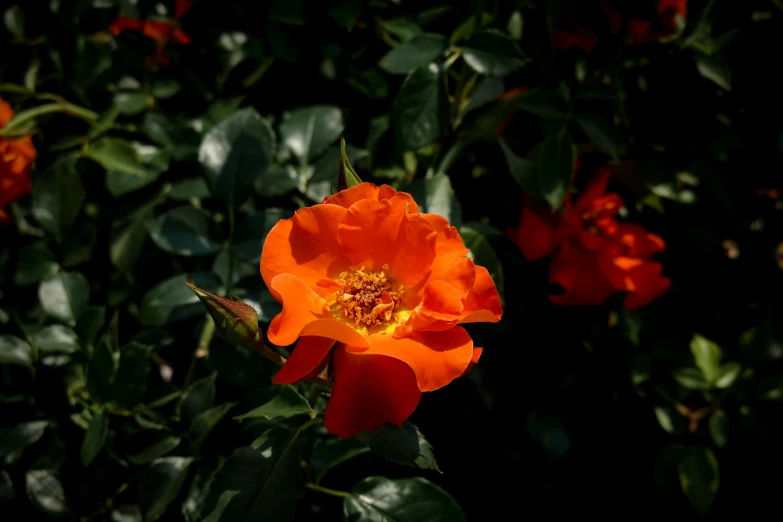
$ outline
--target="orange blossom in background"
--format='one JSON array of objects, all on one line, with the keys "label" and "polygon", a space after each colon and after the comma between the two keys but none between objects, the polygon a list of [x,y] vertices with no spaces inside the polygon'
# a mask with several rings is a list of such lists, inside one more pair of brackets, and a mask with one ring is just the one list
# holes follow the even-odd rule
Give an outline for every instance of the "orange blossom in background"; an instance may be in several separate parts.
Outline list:
[{"label": "orange blossom in background", "polygon": [[192,6],[195,0],[176,0],[175,15],[172,20],[141,20],[132,18],[119,14],[110,27],[111,34],[116,36],[127,30],[139,31],[145,36],[155,41],[157,45],[156,52],[148,60],[159,66],[165,66],[170,61],[164,49],[169,42],[180,44],[190,44],[193,40],[179,27],[179,21]]},{"label": "orange blossom in background", "polygon": [[[36,150],[30,136],[24,136],[20,138],[8,138],[0,136],[0,224],[9,223],[11,218],[4,208],[9,204],[31,193],[32,189],[30,178],[30,172],[32,164],[36,157]],[[9,104],[0,98],[0,128],[5,127],[14,116],[14,112]]]},{"label": "orange blossom in background", "polygon": [[528,260],[536,260],[552,254],[553,258],[549,270],[549,280],[562,286],[563,293],[550,296],[550,300],[556,305],[599,305],[618,292],[625,292],[624,306],[632,310],[646,305],[664,293],[670,287],[670,279],[662,275],[662,264],[651,260],[653,254],[665,250],[665,243],[659,236],[645,231],[640,225],[618,222],[615,218],[624,203],[618,194],[605,192],[612,169],[605,167],[600,169],[573,204],[569,194],[564,203],[564,213],[553,213],[544,205],[525,199],[519,228],[509,232]]},{"label": "orange blossom in background", "polygon": [[386,423],[400,425],[414,411],[423,392],[438,390],[464,374],[482,353],[460,323],[500,321],[503,311],[495,285],[486,268],[474,265],[457,230],[439,215],[420,213],[411,195],[386,186],[362,183],[324,199],[323,203],[298,210],[292,218],[279,221],[267,236],[261,256],[261,275],[276,299],[283,305],[282,312],[271,321],[267,339],[282,347],[299,340],[290,357],[272,380],[276,383],[295,383],[317,376],[328,362],[333,383],[325,418],[325,428],[343,439],[364,430],[373,432]]}]

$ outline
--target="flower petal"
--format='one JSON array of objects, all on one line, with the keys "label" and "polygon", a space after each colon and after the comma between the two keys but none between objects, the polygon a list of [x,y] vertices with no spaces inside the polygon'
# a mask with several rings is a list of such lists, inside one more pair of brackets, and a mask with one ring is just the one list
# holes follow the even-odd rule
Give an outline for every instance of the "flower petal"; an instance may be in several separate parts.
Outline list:
[{"label": "flower petal", "polygon": [[313,373],[319,371],[326,363],[327,356],[335,343],[335,340],[330,338],[310,336],[302,336],[284,365],[275,375],[272,382],[276,384],[294,384],[310,378]]},{"label": "flower petal", "polygon": [[612,171],[611,167],[600,167],[594,176],[585,186],[577,198],[574,204],[574,211],[579,214],[589,209],[593,202],[605,194]]},{"label": "flower petal", "polygon": [[431,274],[428,281],[440,280],[446,281],[463,294],[463,298],[475,282],[475,273],[473,261],[465,257],[469,251],[466,247],[456,227],[451,226],[446,219],[441,216],[433,214],[421,214],[437,233],[435,248],[436,255],[431,265]]},{"label": "flower petal", "polygon": [[643,259],[619,256],[611,259],[611,266],[606,273],[615,286],[628,292],[624,300],[624,307],[633,310],[645,306],[665,293],[672,282],[669,278],[662,276],[662,263],[648,261]]},{"label": "flower petal", "polygon": [[292,218],[279,221],[269,233],[264,244],[261,257],[261,274],[267,287],[278,274],[287,273],[295,275],[320,296],[329,297],[334,291],[317,283],[321,280],[327,278],[333,279],[350,264],[344,255],[337,239],[337,229],[340,219],[347,213],[344,208],[334,205],[316,205],[298,210]]},{"label": "flower petal", "polygon": [[385,424],[390,422],[400,427],[415,409],[421,397],[421,392],[417,386],[415,374],[409,366],[400,360],[382,355],[372,355],[351,353],[344,347],[338,347],[335,352],[333,360],[334,368],[334,381],[330,398],[325,415],[325,427],[328,431],[341,438],[348,438],[362,431],[373,432]]},{"label": "flower petal", "polygon": [[495,323],[501,320],[503,313],[501,301],[494,281],[486,268],[481,266],[475,266],[476,281],[464,302],[463,315],[459,323],[487,322]]},{"label": "flower petal", "polygon": [[378,201],[395,197],[403,197],[408,203],[408,213],[418,213],[419,210],[413,198],[410,194],[396,191],[393,187],[386,185],[377,186],[371,183],[366,182],[341,191],[331,196],[325,198],[322,202],[342,206],[340,207],[348,208],[353,204],[363,199],[372,199]]},{"label": "flower petal", "polygon": [[471,360],[473,353],[473,342],[466,330],[460,326],[443,331],[415,332],[407,337],[397,338],[388,335],[376,334],[369,336],[369,349],[347,347],[347,351],[364,356],[383,355],[400,360],[412,368],[415,374],[419,390],[423,392],[436,390],[445,386],[463,374]]},{"label": "flower petal", "polygon": [[549,209],[527,198],[524,198],[522,212],[518,229],[510,231],[510,236],[519,247],[527,260],[534,261],[543,258],[552,252],[557,244],[557,231],[560,224],[560,216],[552,213]]},{"label": "flower petal", "polygon": [[407,214],[407,201],[399,196],[380,201],[369,199],[359,200],[350,207],[340,222],[337,231],[337,238],[346,256],[354,266],[363,266],[373,271],[380,271],[383,265],[389,265],[389,275],[399,283],[409,287],[419,282],[427,272],[435,256],[436,233],[425,219],[417,214]]},{"label": "flower petal", "polygon": [[469,373],[478,362],[480,357],[483,352],[483,348],[479,347],[474,347],[473,351],[473,355],[470,362],[468,366],[461,376],[462,378]]},{"label": "flower petal", "polygon": [[286,346],[291,344],[301,335],[305,335],[327,337],[342,342],[354,344],[358,346],[365,346],[367,342],[364,337],[344,322],[335,318],[324,300],[296,276],[289,274],[279,274],[271,282],[269,288],[275,298],[283,304],[283,310],[272,321],[268,330],[267,335],[270,341],[279,346]]},{"label": "flower petal", "polygon": [[656,253],[664,251],[666,247],[665,243],[662,238],[654,234],[648,232],[642,227],[638,225],[630,223],[619,224],[616,239],[625,249],[626,256],[648,259]]},{"label": "flower petal", "polygon": [[549,272],[549,281],[563,286],[563,293],[551,295],[550,300],[557,305],[597,305],[603,303],[618,290],[605,275],[602,269],[601,254],[589,252],[585,252],[569,243],[565,243],[550,265]]}]

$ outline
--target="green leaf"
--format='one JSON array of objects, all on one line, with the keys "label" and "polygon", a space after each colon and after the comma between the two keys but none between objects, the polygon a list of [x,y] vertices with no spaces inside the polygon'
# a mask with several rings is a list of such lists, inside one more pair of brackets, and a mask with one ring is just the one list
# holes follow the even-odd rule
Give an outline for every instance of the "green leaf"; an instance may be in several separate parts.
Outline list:
[{"label": "green leaf", "polygon": [[415,425],[405,420],[401,429],[392,424],[386,424],[373,433],[361,432],[354,437],[384,458],[409,466],[440,471],[430,445]]},{"label": "green leaf", "polygon": [[732,91],[732,85],[731,70],[725,59],[719,54],[714,54],[710,55],[700,56],[696,58],[697,70],[701,76],[711,81],[726,91]]},{"label": "green leaf", "polygon": [[512,178],[516,181],[520,188],[527,193],[534,193],[538,191],[537,170],[537,163],[525,157],[518,156],[508,145],[501,136],[498,141],[501,147]]},{"label": "green leaf", "polygon": [[461,40],[470,36],[473,32],[478,30],[482,27],[487,25],[492,21],[493,17],[490,13],[483,11],[481,14],[480,24],[476,24],[476,16],[472,15],[464,20],[451,34],[449,40],[452,46]]},{"label": "green leaf", "polygon": [[188,435],[191,447],[194,452],[198,451],[207,436],[230,410],[237,404],[235,403],[224,403],[208,409],[199,413],[193,420],[188,431]]},{"label": "green leaf", "polygon": [[725,447],[728,441],[729,421],[726,415],[718,412],[711,414],[709,421],[709,432],[716,446],[720,448]]},{"label": "green leaf", "polygon": [[712,385],[716,388],[724,389],[730,387],[739,376],[742,370],[742,366],[739,363],[731,361],[721,366],[715,379]]},{"label": "green leaf", "polygon": [[[139,316],[141,323],[147,326],[160,326],[204,314],[204,309],[198,298],[185,284],[186,274],[179,274],[163,281],[147,292],[142,301]],[[218,293],[220,282],[217,276],[210,272],[200,272],[191,274],[198,287],[213,293]]]},{"label": "green leaf", "polygon": [[340,137],[339,171],[337,184],[339,190],[342,190],[356,186],[362,183],[362,181],[349,160],[346,149],[346,143],[343,137]]},{"label": "green leaf", "polygon": [[162,516],[166,511],[169,505],[175,500],[187,477],[189,467],[194,459],[189,457],[164,457],[154,461],[141,478],[141,484],[139,488],[139,503],[142,509],[145,522],[153,522]]},{"label": "green leaf", "polygon": [[282,196],[296,189],[299,185],[299,175],[296,169],[290,165],[285,165],[273,164],[267,171],[256,179],[254,185],[257,193],[265,197],[270,198]]},{"label": "green leaf", "polygon": [[106,311],[105,307],[93,306],[89,306],[79,319],[76,326],[76,330],[84,345],[89,350],[96,341],[98,334],[105,324],[105,319]]},{"label": "green leaf", "polygon": [[389,51],[378,63],[381,68],[392,74],[406,74],[412,70],[425,65],[435,60],[443,54],[448,47],[448,41],[443,35],[432,33],[423,33],[417,35],[407,42],[401,44]]},{"label": "green leaf", "polygon": [[40,439],[48,425],[48,421],[33,421],[18,424],[10,428],[0,429],[0,457],[4,457],[9,454],[16,452],[36,442]]},{"label": "green leaf", "polygon": [[675,369],[672,374],[676,381],[681,385],[689,389],[698,390],[705,390],[709,389],[709,385],[700,371],[694,368],[683,368],[679,369]]},{"label": "green leaf", "polygon": [[183,425],[189,428],[200,413],[212,407],[214,404],[216,393],[215,381],[218,374],[214,373],[209,376],[193,382],[184,393],[178,407],[179,415]]},{"label": "green leaf", "polygon": [[148,463],[167,454],[177,447],[181,441],[180,437],[167,436],[152,444],[142,451],[136,454],[126,456],[131,463],[139,465]]},{"label": "green leaf", "polygon": [[56,353],[74,353],[79,351],[80,347],[78,335],[72,329],[62,325],[55,324],[43,328],[29,337],[32,344],[35,345],[39,353],[45,354]]},{"label": "green leaf", "polygon": [[24,11],[20,5],[12,5],[6,9],[4,15],[4,23],[10,34],[12,34],[17,41],[24,40],[25,18]]},{"label": "green leaf", "polygon": [[108,171],[116,171],[138,176],[144,178],[146,174],[139,155],[134,147],[128,141],[118,138],[104,137],[92,143],[87,150],[86,155],[89,158],[97,162]]},{"label": "green leaf", "polygon": [[316,475],[316,482],[320,482],[328,471],[342,463],[362,454],[369,452],[369,448],[353,439],[347,439],[331,438],[324,441],[319,439],[315,442],[310,462],[311,467]]},{"label": "green leaf", "polygon": [[120,351],[119,365],[115,376],[113,400],[114,404],[121,409],[130,410],[143,402],[147,388],[149,368],[149,358],[153,347],[132,341],[123,347]]},{"label": "green leaf", "polygon": [[467,257],[472,258],[476,264],[486,268],[494,281],[499,291],[502,293],[503,285],[504,281],[503,268],[494,249],[488,240],[485,234],[478,230],[475,225],[467,224],[460,227],[459,231],[465,245],[470,251]]},{"label": "green leaf", "polygon": [[539,175],[539,186],[544,197],[553,210],[558,210],[562,205],[569,188],[572,174],[574,170],[574,146],[570,134],[566,131],[548,135],[544,141],[540,152]]},{"label": "green leaf", "polygon": [[521,40],[522,36],[524,21],[521,13],[519,10],[515,10],[509,19],[507,26],[507,30],[511,39],[517,41]]},{"label": "green leaf", "polygon": [[421,213],[432,213],[440,215],[449,221],[452,226],[459,226],[461,222],[461,208],[454,194],[450,179],[447,175],[441,173],[429,178],[423,179],[418,179],[400,188],[411,194],[418,205]]},{"label": "green leaf", "polygon": [[254,180],[265,173],[272,162],[275,146],[275,135],[268,123],[251,107],[236,112],[210,130],[201,143],[198,157],[206,172],[214,196],[229,205],[242,203],[249,196],[248,189],[253,186]]},{"label": "green leaf", "polygon": [[10,502],[16,498],[16,493],[12,482],[8,473],[4,470],[0,470],[0,506]]},{"label": "green leaf", "polygon": [[353,487],[349,496],[344,499],[343,508],[344,520],[349,521],[398,522],[458,522],[466,520],[458,504],[448,493],[425,479],[419,477],[393,480],[378,476],[366,478]]},{"label": "green leaf", "polygon": [[265,239],[269,232],[280,220],[290,218],[293,214],[290,210],[277,208],[268,208],[251,215],[239,222],[236,228],[233,240],[234,252],[238,259],[249,263],[258,264]]},{"label": "green leaf", "polygon": [[280,124],[280,134],[281,140],[293,153],[298,159],[301,165],[305,165],[311,162],[321,155],[327,148],[337,140],[344,129],[343,116],[339,108],[334,106],[312,106],[297,109],[291,112]]},{"label": "green leaf", "polygon": [[141,92],[119,92],[114,95],[114,106],[118,109],[121,114],[128,115],[135,115],[145,110],[148,106],[148,99],[147,95]]},{"label": "green leaf", "polygon": [[90,465],[100,452],[106,441],[109,429],[109,417],[105,410],[99,410],[94,413],[87,430],[85,436],[81,449],[81,459],[82,465],[86,467]]},{"label": "green leaf", "polygon": [[220,230],[211,215],[205,211],[191,206],[185,206],[176,208],[156,218],[149,226],[150,235],[154,242],[162,249],[170,253],[188,256],[200,256],[214,254],[221,249]]},{"label": "green leaf", "polygon": [[395,120],[398,142],[404,150],[415,150],[427,145],[441,136],[445,133],[449,125],[450,107],[447,93],[445,75],[442,67],[431,62],[414,70],[407,76],[398,93],[395,103]]},{"label": "green leaf", "polygon": [[36,508],[51,516],[62,516],[69,513],[69,508],[61,482],[55,470],[39,469],[26,471],[25,479],[27,496]]},{"label": "green leaf", "polygon": [[299,430],[276,428],[267,432],[250,447],[237,448],[216,475],[203,509],[204,522],[247,522],[261,520],[268,522],[291,521],[295,506],[302,494],[304,484],[300,464],[300,456],[306,440]]},{"label": "green leaf", "polygon": [[112,400],[113,390],[113,384],[117,366],[114,354],[118,351],[118,337],[117,322],[115,319],[94,348],[91,359],[87,369],[86,381],[88,390],[93,398],[97,401],[106,402]]},{"label": "green leaf", "polygon": [[210,191],[206,181],[202,178],[194,178],[192,179],[186,179],[173,185],[167,195],[171,198],[177,200],[201,200],[209,197]]},{"label": "green leaf", "polygon": [[61,272],[39,284],[38,294],[41,305],[47,314],[71,326],[75,326],[77,320],[87,307],[89,302],[89,284],[87,280],[80,272]]},{"label": "green leaf", "polygon": [[278,387],[278,394],[270,401],[260,406],[245,414],[235,417],[236,420],[240,420],[258,418],[265,418],[271,420],[278,418],[287,418],[303,414],[313,414],[315,413],[307,400],[292,386],[285,385]]},{"label": "green leaf", "polygon": [[53,162],[44,171],[34,178],[32,212],[37,222],[59,242],[70,234],[81,209],[85,196],[85,191],[80,177],[75,167],[75,159],[71,156],[63,156]]},{"label": "green leaf", "polygon": [[42,240],[35,243],[24,245],[19,248],[19,260],[14,278],[14,282],[19,286],[25,286],[37,283],[56,274],[59,269],[55,256]]},{"label": "green leaf", "polygon": [[[304,193],[312,200],[319,203],[323,198],[331,195],[340,189],[339,179],[340,173],[340,168],[338,155],[343,155],[339,147],[330,147],[320,158],[315,164],[312,175],[307,180],[307,185]],[[361,149],[350,145],[346,145],[345,156],[349,163],[356,164],[369,157],[369,153],[367,150]]]},{"label": "green leaf", "polygon": [[0,365],[9,364],[27,367],[32,366],[32,350],[29,344],[25,341],[14,336],[8,335],[0,335]]},{"label": "green leaf", "polygon": [[182,505],[181,510],[186,522],[197,522],[201,520],[201,513],[206,499],[217,470],[209,472],[208,477],[206,472],[202,468],[191,483],[188,493]]},{"label": "green leaf", "polygon": [[468,65],[480,74],[497,77],[503,77],[519,69],[529,61],[522,54],[515,42],[499,31],[491,29],[474,34],[462,47],[462,56]]},{"label": "green leaf", "polygon": [[180,92],[181,86],[178,82],[172,79],[161,79],[155,81],[152,86],[151,93],[155,98],[166,99],[170,98]]},{"label": "green leaf", "polygon": [[593,144],[601,151],[615,158],[619,156],[622,151],[618,141],[618,137],[614,127],[600,115],[593,113],[582,113],[575,116],[575,119]]},{"label": "green leaf", "polygon": [[675,428],[672,421],[671,412],[670,408],[654,407],[654,412],[659,424],[666,432],[671,433],[675,433]]},{"label": "green leaf", "polygon": [[720,372],[720,360],[722,355],[720,347],[715,343],[699,335],[695,335],[690,344],[690,348],[697,366],[706,380],[710,385],[714,384]]},{"label": "green leaf", "polygon": [[678,471],[682,490],[698,513],[703,516],[712,504],[719,487],[719,475],[718,462],[714,454],[707,446],[690,446],[686,451],[678,466]]},{"label": "green leaf", "polygon": [[413,22],[403,19],[394,19],[390,20],[379,20],[379,23],[382,28],[405,42],[409,41],[422,32],[420,26]]},{"label": "green leaf", "polygon": [[520,95],[513,98],[514,105],[522,109],[542,118],[570,118],[568,106],[559,91],[543,89],[539,88]]},{"label": "green leaf", "polygon": [[134,142],[131,145],[135,150],[142,164],[144,175],[140,175],[136,172],[127,172],[119,170],[108,170],[106,180],[107,184],[107,188],[112,195],[116,197],[135,191],[148,185],[155,181],[168,169],[171,152],[152,146]]}]

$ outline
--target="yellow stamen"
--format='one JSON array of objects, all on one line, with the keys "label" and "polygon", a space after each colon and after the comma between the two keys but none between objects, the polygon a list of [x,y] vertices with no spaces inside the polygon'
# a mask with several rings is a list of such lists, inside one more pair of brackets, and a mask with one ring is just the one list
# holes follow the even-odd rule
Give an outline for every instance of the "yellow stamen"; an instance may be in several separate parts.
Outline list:
[{"label": "yellow stamen", "polygon": [[346,271],[340,274],[337,281],[344,286],[336,292],[336,301],[340,306],[344,316],[352,320],[355,325],[376,326],[391,320],[394,312],[401,307],[405,288],[401,285],[394,289],[393,281],[386,276],[384,270],[388,270],[388,265],[383,265],[381,272],[367,272],[363,266],[352,274]]}]

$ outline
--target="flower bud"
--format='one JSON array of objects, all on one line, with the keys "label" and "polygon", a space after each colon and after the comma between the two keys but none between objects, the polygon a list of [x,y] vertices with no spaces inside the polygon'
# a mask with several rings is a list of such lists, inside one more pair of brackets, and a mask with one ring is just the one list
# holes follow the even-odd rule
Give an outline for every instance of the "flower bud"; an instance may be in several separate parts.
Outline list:
[{"label": "flower bud", "polygon": [[195,293],[205,306],[215,323],[215,331],[222,337],[230,343],[254,349],[261,340],[262,335],[258,328],[258,320],[256,311],[253,307],[243,302],[240,298],[231,295],[231,299],[220,297],[197,287],[193,279],[189,275],[186,284]]}]

